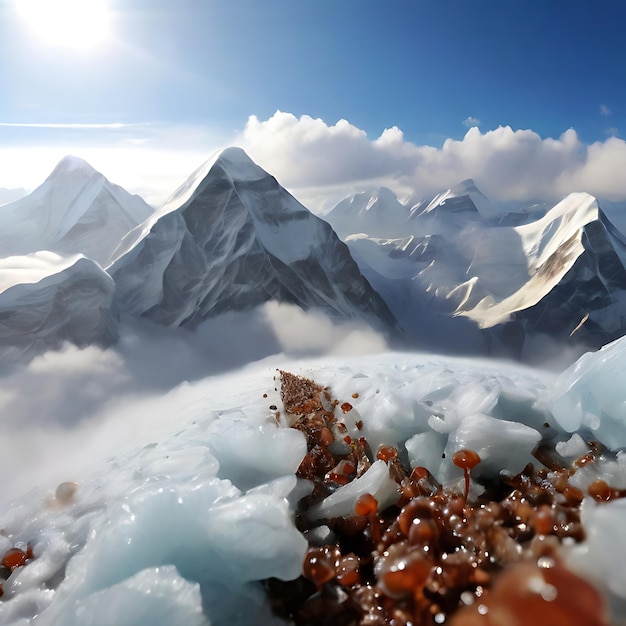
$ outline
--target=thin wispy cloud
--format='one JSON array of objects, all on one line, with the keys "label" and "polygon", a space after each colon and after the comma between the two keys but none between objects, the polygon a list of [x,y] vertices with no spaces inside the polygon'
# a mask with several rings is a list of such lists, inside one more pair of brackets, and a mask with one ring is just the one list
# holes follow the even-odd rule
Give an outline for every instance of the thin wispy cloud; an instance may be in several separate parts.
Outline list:
[{"label": "thin wispy cloud", "polygon": [[601,115],[606,117],[611,116],[612,112],[609,108],[609,107],[604,104],[600,104],[600,113]]},{"label": "thin wispy cloud", "polygon": [[462,123],[467,127],[475,127],[480,126],[480,120],[472,116],[469,116],[465,119],[464,119]]},{"label": "thin wispy cloud", "polygon": [[112,130],[145,126],[149,126],[149,123],[68,123],[24,123],[0,122],[0,127],[21,128],[54,129],[99,129]]}]

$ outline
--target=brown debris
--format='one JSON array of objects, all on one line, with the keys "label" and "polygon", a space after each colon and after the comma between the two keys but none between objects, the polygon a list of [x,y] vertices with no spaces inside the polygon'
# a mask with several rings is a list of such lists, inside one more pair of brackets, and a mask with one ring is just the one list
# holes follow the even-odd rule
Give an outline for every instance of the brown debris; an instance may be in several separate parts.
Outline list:
[{"label": "brown debris", "polygon": [[[328,391],[312,381],[281,371],[281,399],[293,418],[293,426],[305,434],[308,450],[297,474],[314,482],[314,493],[301,501],[296,525],[306,532],[322,522],[330,528],[332,541],[325,545],[311,545],[303,564],[303,577],[294,582],[266,581],[274,612],[298,626],[310,626],[321,623],[339,626],[434,625],[448,623],[457,626],[535,626],[540,623],[605,626],[607,622],[603,600],[598,591],[564,567],[559,558],[560,543],[566,538],[576,541],[584,540],[579,508],[584,495],[568,481],[576,468],[594,462],[598,454],[596,447],[569,468],[559,464],[555,455],[549,456],[550,466],[537,469],[531,463],[519,474],[487,485],[483,497],[469,502],[467,490],[463,495],[443,488],[426,468],[417,467],[409,471],[401,465],[397,448],[383,445],[374,457],[366,439],[344,436],[332,409],[338,406],[343,413],[347,403],[332,400]],[[401,495],[398,504],[381,511],[370,493],[359,498],[352,516],[313,522],[305,515],[309,507],[365,472],[375,458],[385,461]],[[590,494],[601,503],[626,494],[599,481],[590,486]],[[463,469],[469,482],[469,472],[481,460],[472,450],[462,450],[452,460]],[[528,581],[537,586],[543,580],[544,587],[528,591]],[[333,446],[335,434],[342,446]],[[505,621],[514,613],[517,621]]]}]

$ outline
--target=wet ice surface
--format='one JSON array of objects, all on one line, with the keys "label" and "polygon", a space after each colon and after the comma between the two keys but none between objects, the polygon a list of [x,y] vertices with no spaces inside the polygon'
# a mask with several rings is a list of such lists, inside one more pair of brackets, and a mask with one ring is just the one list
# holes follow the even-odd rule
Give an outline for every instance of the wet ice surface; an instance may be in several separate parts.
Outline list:
[{"label": "wet ice surface", "polygon": [[[532,458],[531,451],[540,440],[550,441],[566,459],[585,451],[584,439],[599,438],[612,449],[599,463],[576,474],[581,489],[600,476],[616,487],[626,487],[626,460],[620,448],[625,440],[624,392],[615,373],[626,358],[626,342],[619,342],[588,356],[559,377],[503,363],[395,353],[355,358],[331,358],[293,362],[273,357],[236,373],[181,385],[152,404],[141,401],[118,410],[119,439],[109,435],[86,469],[65,478],[78,484],[66,484],[55,493],[56,482],[26,496],[0,513],[0,550],[31,543],[35,559],[7,577],[0,609],[1,624],[51,624],[262,624],[281,623],[271,615],[259,581],[270,576],[291,580],[299,575],[306,542],[292,524],[295,503],[308,489],[294,474],[307,448],[302,434],[286,426],[277,386],[277,366],[329,386],[334,397],[353,406],[346,413],[336,408],[350,435],[365,435],[374,451],[380,443],[398,445],[402,459],[411,466],[426,465],[439,480],[453,484],[462,480],[461,471],[450,462],[453,451],[469,446],[482,456],[473,478],[520,471]],[[587,497],[582,515],[589,540],[571,550],[570,563],[604,588],[626,600],[623,563],[626,558],[625,499],[599,505]],[[370,492],[391,503],[396,495],[383,462],[379,460],[360,480],[350,483],[318,505],[322,516],[346,514],[359,493]],[[155,411],[154,424],[145,419],[148,411]],[[480,492],[478,481],[471,488]]]}]

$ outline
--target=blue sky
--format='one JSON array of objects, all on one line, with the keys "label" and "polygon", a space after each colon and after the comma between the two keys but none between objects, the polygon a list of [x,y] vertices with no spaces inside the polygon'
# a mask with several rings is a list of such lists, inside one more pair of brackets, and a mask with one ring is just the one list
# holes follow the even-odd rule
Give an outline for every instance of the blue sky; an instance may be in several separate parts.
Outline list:
[{"label": "blue sky", "polygon": [[[463,143],[470,126],[477,126],[483,136],[501,127],[534,132],[533,140],[545,148],[547,139],[558,141],[569,128],[576,132],[577,145],[569,148],[572,154],[626,134],[626,44],[623,37],[626,7],[621,1],[533,0],[403,0],[384,2],[377,0],[108,0],[111,19],[109,38],[88,51],[45,41],[16,11],[17,0],[0,0],[0,83],[4,85],[0,108],[0,155],[4,147],[8,165],[15,164],[0,179],[0,187],[30,187],[63,150],[77,152],[98,167],[97,150],[109,150],[102,164],[118,161],[112,172],[132,186],[132,170],[162,167],[165,173],[177,170],[171,181],[223,144],[244,143],[267,170],[274,162],[246,135],[250,116],[267,123],[280,111],[302,121],[303,116],[322,120],[329,130],[343,119],[373,142],[387,129],[396,127],[403,132],[402,150],[429,146],[441,151],[447,139]],[[277,172],[308,194],[319,183],[288,171],[277,159]],[[28,162],[29,149],[52,160],[37,166],[32,182],[14,167]],[[391,167],[365,169],[360,181],[379,182],[394,176]],[[353,171],[345,185],[355,187],[360,178]],[[408,192],[411,183],[406,179],[396,190]],[[147,179],[136,187],[146,193],[151,182]],[[473,173],[471,164],[457,174]],[[478,168],[474,177],[488,176]],[[529,188],[519,197],[533,195]],[[284,132],[276,143],[285,143]]]}]

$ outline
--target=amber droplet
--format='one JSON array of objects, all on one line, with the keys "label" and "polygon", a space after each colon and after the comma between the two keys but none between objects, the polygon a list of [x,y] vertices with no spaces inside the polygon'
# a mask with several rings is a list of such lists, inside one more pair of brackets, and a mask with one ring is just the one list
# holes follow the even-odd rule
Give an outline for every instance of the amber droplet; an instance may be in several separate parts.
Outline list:
[{"label": "amber droplet", "polygon": [[367,493],[360,496],[357,500],[355,504],[354,510],[357,515],[366,516],[377,513],[378,509],[378,502],[371,494]]},{"label": "amber droplet", "polygon": [[416,466],[412,471],[410,477],[411,482],[417,482],[422,479],[429,479],[429,473],[426,468],[421,466]]},{"label": "amber droplet", "polygon": [[408,535],[409,543],[412,545],[427,545],[436,538],[438,534],[438,530],[434,521],[417,517],[413,521],[409,529]]},{"label": "amber droplet", "polygon": [[591,483],[588,488],[588,492],[590,496],[599,502],[606,502],[612,500],[615,496],[614,491],[604,480],[600,479]]},{"label": "amber droplet", "polygon": [[547,505],[543,505],[538,508],[532,516],[532,521],[535,531],[539,535],[546,535],[552,533],[556,522],[554,509]]},{"label": "amber droplet", "polygon": [[344,586],[350,586],[358,584],[362,581],[358,571],[360,563],[359,558],[352,553],[341,558],[337,567],[337,581]]},{"label": "amber droplet", "polygon": [[27,558],[26,553],[22,550],[18,548],[11,548],[4,553],[1,563],[1,565],[12,570],[13,570],[26,564]]},{"label": "amber droplet", "polygon": [[327,582],[331,580],[335,577],[336,573],[335,569],[324,549],[315,549],[308,552],[305,558],[302,571],[305,578],[316,584],[319,590]]},{"label": "amber droplet", "polygon": [[78,486],[77,482],[72,482],[66,481],[58,485],[55,492],[55,497],[57,502],[65,505],[70,504],[77,490]]},{"label": "amber droplet", "polygon": [[343,413],[347,413],[353,409],[351,408],[353,408],[351,404],[347,402],[344,402],[340,407]]},{"label": "amber droplet", "polygon": [[383,578],[384,588],[390,595],[395,596],[407,593],[411,593],[424,583],[430,571],[430,564],[425,560],[418,560],[405,564],[403,569],[392,570],[386,573]]},{"label": "amber droplet", "polygon": [[377,454],[377,459],[387,462],[398,458],[398,451],[394,446],[383,445],[378,448]]},{"label": "amber droplet", "polygon": [[480,456],[475,452],[471,450],[465,449],[461,449],[453,454],[452,460],[454,465],[462,469],[472,469],[481,462]]},{"label": "amber droplet", "polygon": [[267,392],[266,394],[265,392],[262,397],[265,398],[269,397],[268,396]]},{"label": "amber droplet", "polygon": [[320,432],[320,441],[322,445],[327,446],[331,445],[334,441],[334,437],[331,431],[328,427],[323,427]]},{"label": "amber droplet", "polygon": [[359,394],[356,392],[352,394],[352,398],[355,399],[359,397]]},{"label": "amber droplet", "polygon": [[474,451],[466,449],[461,449],[453,454],[452,460],[454,465],[464,470],[464,496],[466,501],[469,493],[470,479],[470,470],[480,463],[480,456]]},{"label": "amber droplet", "polygon": [[402,533],[406,536],[408,536],[411,527],[415,519],[419,517],[424,518],[430,517],[432,520],[432,514],[427,503],[424,499],[413,499],[403,507],[398,516],[399,527]]}]

